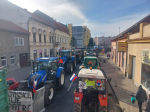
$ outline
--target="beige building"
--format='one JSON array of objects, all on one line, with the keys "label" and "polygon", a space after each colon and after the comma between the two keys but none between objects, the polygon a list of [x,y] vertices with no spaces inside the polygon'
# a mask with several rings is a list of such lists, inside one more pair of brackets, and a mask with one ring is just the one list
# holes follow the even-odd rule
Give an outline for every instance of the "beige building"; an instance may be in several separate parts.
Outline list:
[{"label": "beige building", "polygon": [[56,55],[58,55],[59,50],[70,50],[71,49],[70,45],[70,41],[68,28],[66,28],[66,26],[61,23],[55,21],[56,30],[55,31],[55,47]]},{"label": "beige building", "polygon": [[[116,45],[117,41],[119,43],[124,43],[119,47],[117,48],[125,51],[126,50],[126,52],[119,52],[118,51],[117,62],[118,67],[120,67],[125,74],[125,76],[133,80],[135,85],[137,86],[142,85],[143,87],[147,92],[148,93],[150,93],[150,15],[147,16],[138,22],[134,24],[134,25],[127,29],[123,32],[117,36],[112,40],[112,57],[115,62],[116,62],[116,49],[117,49]],[[122,68],[122,64],[125,66],[123,70]],[[121,62],[122,59],[124,59],[124,63]],[[125,48],[126,44],[127,46],[127,50]],[[124,57],[123,54],[123,53],[124,53]]]},{"label": "beige building", "polygon": [[52,31],[53,33],[53,28],[51,27],[45,22],[38,17],[34,15],[34,18],[31,18],[30,22],[29,23],[29,29],[30,35],[29,39],[30,49],[30,58],[31,60],[35,60],[36,58],[43,57],[52,56],[53,42],[53,36]]}]

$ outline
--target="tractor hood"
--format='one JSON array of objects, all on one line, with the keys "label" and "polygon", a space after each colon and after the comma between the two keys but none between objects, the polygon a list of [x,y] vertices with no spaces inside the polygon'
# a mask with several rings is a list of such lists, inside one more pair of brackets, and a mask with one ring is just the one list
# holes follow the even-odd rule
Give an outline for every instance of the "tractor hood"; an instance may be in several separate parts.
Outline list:
[{"label": "tractor hood", "polygon": [[33,85],[34,81],[38,81],[37,82],[36,86],[40,83],[45,81],[47,78],[47,74],[46,70],[41,70],[37,72],[32,75],[28,80],[28,86],[31,88],[33,88]]}]

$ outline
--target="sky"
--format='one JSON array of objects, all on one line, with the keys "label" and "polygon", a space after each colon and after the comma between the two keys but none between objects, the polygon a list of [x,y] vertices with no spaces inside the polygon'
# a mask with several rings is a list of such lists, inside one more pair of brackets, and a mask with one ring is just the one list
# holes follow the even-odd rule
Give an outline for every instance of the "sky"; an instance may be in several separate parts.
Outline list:
[{"label": "sky", "polygon": [[119,33],[119,26],[120,28],[120,33],[122,32],[143,18],[149,14],[150,14],[150,0],[7,0],[21,7],[26,9],[31,12],[34,12],[35,10],[39,10],[53,18],[57,21],[62,23],[64,24],[68,24],[72,23],[74,27],[75,26],[86,26],[90,29],[92,38],[93,37],[106,36],[117,36]]}]

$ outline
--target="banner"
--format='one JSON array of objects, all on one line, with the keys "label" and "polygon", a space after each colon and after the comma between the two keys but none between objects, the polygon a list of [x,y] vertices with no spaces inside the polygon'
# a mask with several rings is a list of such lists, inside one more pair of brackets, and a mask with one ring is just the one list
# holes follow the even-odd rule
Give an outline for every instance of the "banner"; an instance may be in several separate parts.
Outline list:
[{"label": "banner", "polygon": [[118,42],[118,52],[121,51],[127,51],[127,43],[125,42]]},{"label": "banner", "polygon": [[10,104],[9,112],[33,112],[32,99],[32,92],[22,91],[14,91],[10,90],[8,93]]},{"label": "banner", "polygon": [[150,65],[150,50],[142,50],[142,63]]}]

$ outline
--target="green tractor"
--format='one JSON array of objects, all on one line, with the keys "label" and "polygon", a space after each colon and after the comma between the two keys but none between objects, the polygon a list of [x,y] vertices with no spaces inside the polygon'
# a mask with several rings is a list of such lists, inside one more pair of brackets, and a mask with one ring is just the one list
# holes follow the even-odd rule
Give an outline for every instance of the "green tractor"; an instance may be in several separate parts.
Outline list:
[{"label": "green tractor", "polygon": [[78,68],[80,69],[84,68],[88,68],[92,67],[92,69],[100,69],[99,62],[97,57],[88,56],[84,57],[84,59],[83,64]]}]

